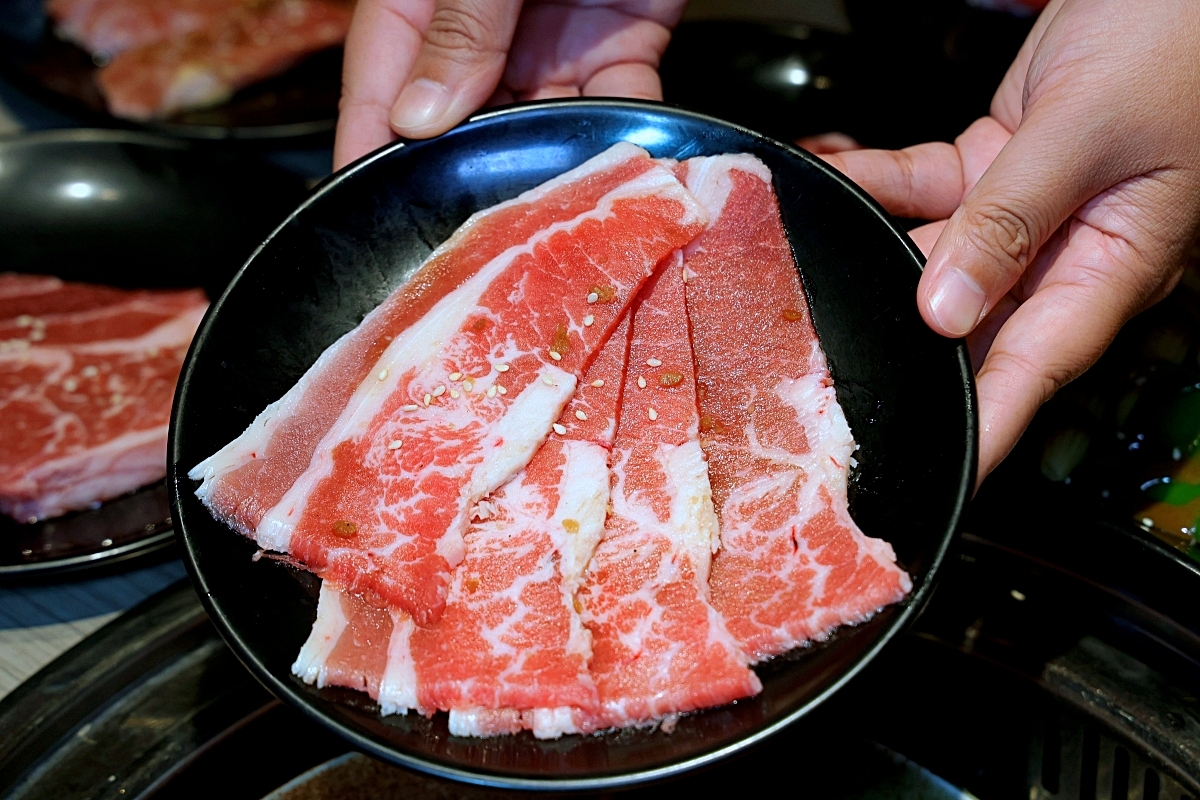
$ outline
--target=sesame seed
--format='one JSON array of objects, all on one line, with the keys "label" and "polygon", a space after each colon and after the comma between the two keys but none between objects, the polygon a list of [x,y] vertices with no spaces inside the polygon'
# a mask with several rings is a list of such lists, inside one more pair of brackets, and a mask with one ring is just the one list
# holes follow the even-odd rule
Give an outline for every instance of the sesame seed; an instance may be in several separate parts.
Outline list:
[{"label": "sesame seed", "polygon": [[473,391],[474,386],[473,382],[469,377],[463,381],[463,388],[465,392],[469,392]]},{"label": "sesame seed", "polygon": [[566,427],[558,423],[554,423],[553,428],[554,432],[560,435],[564,435],[566,432]]},{"label": "sesame seed", "polygon": [[410,412],[418,410],[418,406],[415,404],[408,404],[403,406],[402,410],[406,412]]},{"label": "sesame seed", "polygon": [[590,384],[594,387],[603,387],[605,384],[604,380],[600,379],[596,379]]},{"label": "sesame seed", "polygon": [[445,393],[446,389],[445,385],[440,384],[434,388],[431,393],[433,397],[438,397]]},{"label": "sesame seed", "polygon": [[507,390],[503,385],[498,385],[495,387],[500,395],[507,395]]},{"label": "sesame seed", "polygon": [[653,408],[648,409],[648,416],[651,421],[657,420],[658,416],[658,412]]},{"label": "sesame seed", "polygon": [[586,300],[587,303],[592,304],[596,303],[598,301],[599,297],[598,293],[592,292],[587,295]]},{"label": "sesame seed", "polygon": [[16,323],[18,327],[29,327],[33,325],[34,319],[31,315],[23,314],[16,317]]},{"label": "sesame seed", "polygon": [[587,421],[587,416],[585,412],[581,410],[576,410],[575,413],[576,418],[582,421]]},{"label": "sesame seed", "polygon": [[32,341],[40,341],[44,339],[45,335],[44,330],[37,328],[30,331],[29,338]]},{"label": "sesame seed", "polygon": [[689,275],[688,271],[685,266],[681,271],[682,280],[685,285],[688,281]]},{"label": "sesame seed", "polygon": [[388,448],[390,450],[395,450],[399,449],[402,445],[402,441],[397,439],[398,440],[393,440],[389,443]]},{"label": "sesame seed", "polygon": [[458,390],[452,389],[451,391],[450,389],[450,394],[451,398],[456,399],[460,398],[460,393]]},{"label": "sesame seed", "polygon": [[378,380],[383,381],[388,377],[389,371],[385,368],[378,373]]},{"label": "sesame seed", "polygon": [[98,375],[99,371],[97,367],[93,365],[89,365],[84,367],[81,371],[82,376],[88,378],[94,377]]},{"label": "sesame seed", "polygon": [[115,405],[121,403],[124,399],[122,394],[118,393],[113,393],[110,398],[111,403]]},{"label": "sesame seed", "polygon": [[423,396],[423,401],[426,406],[430,405],[432,401],[432,395],[427,393]]},{"label": "sesame seed", "polygon": [[489,398],[495,397],[497,393],[497,387],[494,385],[487,389],[486,394]]},{"label": "sesame seed", "polygon": [[549,354],[552,359],[556,361],[560,361],[562,357],[558,352],[551,350]]},{"label": "sesame seed", "polygon": [[639,388],[646,388],[647,382],[645,378],[640,375],[637,380],[637,385],[638,383]]},{"label": "sesame seed", "polygon": [[660,359],[654,358],[653,357],[646,360],[646,365],[652,367],[656,367],[661,366],[662,362]]},{"label": "sesame seed", "polygon": [[454,381],[459,381],[462,377],[462,373],[457,371],[449,374],[449,380]]},{"label": "sesame seed", "polygon": [[595,321],[595,316],[588,314],[583,320],[583,324],[585,327],[589,327],[593,325]]},{"label": "sesame seed", "polygon": [[552,378],[548,375],[544,375],[542,379],[543,383],[550,386],[554,386],[555,384]]},{"label": "sesame seed", "polygon": [[508,371],[510,369],[509,365],[505,364],[497,364],[495,367],[496,371],[503,373]]},{"label": "sesame seed", "polygon": [[73,392],[77,389],[78,385],[77,381],[72,378],[67,378],[63,383],[63,389],[67,392]]}]

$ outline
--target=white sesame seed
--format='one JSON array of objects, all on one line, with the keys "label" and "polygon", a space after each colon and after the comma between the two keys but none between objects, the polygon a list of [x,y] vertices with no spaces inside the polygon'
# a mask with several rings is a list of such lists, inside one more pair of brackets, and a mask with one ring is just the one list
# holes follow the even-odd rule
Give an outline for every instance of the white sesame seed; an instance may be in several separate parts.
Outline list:
[{"label": "white sesame seed", "polygon": [[67,392],[73,392],[77,390],[78,385],[77,381],[73,378],[67,378],[63,383],[63,389]]},{"label": "white sesame seed", "polygon": [[589,327],[593,325],[595,321],[595,316],[588,314],[583,320],[583,324],[585,327]]},{"label": "white sesame seed", "polygon": [[395,450],[399,449],[402,445],[402,441],[398,439],[397,440],[393,440],[389,443],[388,448],[390,450]]},{"label": "white sesame seed", "polygon": [[564,435],[566,432],[566,427],[558,423],[554,423],[553,428],[554,432],[560,435]]},{"label": "white sesame seed", "polygon": [[410,412],[418,410],[418,406],[415,404],[408,404],[403,406],[402,410],[406,412]]},{"label": "white sesame seed", "polygon": [[548,375],[544,375],[542,379],[543,383],[550,386],[554,386],[555,384],[552,378]]},{"label": "white sesame seed", "polygon": [[496,385],[497,392],[501,395],[507,395],[507,389],[501,385]]},{"label": "white sesame seed", "polygon": [[462,373],[457,371],[449,374],[449,380],[454,381],[459,381],[462,377]]},{"label": "white sesame seed", "polygon": [[587,421],[587,416],[585,412],[581,410],[576,410],[575,413],[576,418],[582,421]]},{"label": "white sesame seed", "polygon": [[93,365],[89,365],[84,367],[81,371],[82,376],[88,378],[94,377],[98,375],[99,371],[97,367]]},{"label": "white sesame seed", "polygon": [[30,332],[29,337],[30,341],[40,341],[44,339],[45,335],[44,330],[37,328],[35,328]]},{"label": "white sesame seed", "polygon": [[508,371],[510,369],[509,365],[501,363],[495,366],[496,371],[503,373]]},{"label": "white sesame seed", "polygon": [[18,327],[29,327],[33,325],[34,319],[31,315],[23,314],[16,317],[16,323]]},{"label": "white sesame seed", "polygon": [[685,266],[681,271],[682,279],[683,283],[687,284],[689,276],[688,271]]},{"label": "white sesame seed", "polygon": [[587,295],[586,300],[587,303],[592,304],[596,303],[598,301],[599,297],[598,293],[592,292]]},{"label": "white sesame seed", "polygon": [[465,392],[469,392],[473,391],[474,386],[473,382],[469,377],[463,381],[463,388]]},{"label": "white sesame seed", "polygon": [[111,403],[115,405],[122,402],[124,398],[122,394],[118,393],[113,393],[110,398]]},{"label": "white sesame seed", "polygon": [[455,389],[451,389],[450,394],[451,398],[456,399],[460,398],[460,392]]},{"label": "white sesame seed", "polygon": [[657,420],[658,416],[658,412],[653,408],[648,409],[648,416],[651,421]]},{"label": "white sesame seed", "polygon": [[486,394],[489,398],[495,397],[497,393],[497,387],[494,385],[487,389]]},{"label": "white sesame seed", "polygon": [[646,365],[652,367],[657,367],[662,365],[662,361],[653,357],[646,360]]},{"label": "white sesame seed", "polygon": [[637,385],[638,383],[639,388],[646,388],[647,382],[645,378],[640,375],[637,380]]},{"label": "white sesame seed", "polygon": [[385,368],[378,373],[378,380],[383,381],[388,377],[389,371]]},{"label": "white sesame seed", "polygon": [[445,393],[446,389],[445,385],[440,384],[434,388],[431,393],[433,397],[438,397]]},{"label": "white sesame seed", "polygon": [[602,387],[606,384],[603,379],[596,379],[590,384],[594,387]]},{"label": "white sesame seed", "polygon": [[427,393],[423,396],[423,401],[426,406],[430,405],[432,401],[432,395]]},{"label": "white sesame seed", "polygon": [[551,350],[549,354],[552,359],[556,361],[560,361],[562,357],[558,352]]}]

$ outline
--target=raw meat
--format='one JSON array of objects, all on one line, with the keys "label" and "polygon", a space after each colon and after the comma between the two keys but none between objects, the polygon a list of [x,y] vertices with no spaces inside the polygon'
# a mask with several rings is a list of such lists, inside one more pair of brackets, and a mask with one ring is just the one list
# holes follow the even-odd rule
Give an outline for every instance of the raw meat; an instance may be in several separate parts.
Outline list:
[{"label": "raw meat", "polygon": [[57,35],[79,45],[93,55],[110,58],[125,50],[170,39],[184,37],[240,12],[244,13],[263,3],[252,0],[47,0],[46,10],[55,19]]},{"label": "raw meat", "polygon": [[607,464],[628,343],[628,324],[623,322],[601,350],[558,422],[559,428],[519,475],[479,506],[480,520],[465,534],[467,556],[457,570],[442,619],[428,628],[416,628],[409,617],[372,609],[359,597],[348,595],[335,601],[331,584],[324,583],[318,621],[292,671],[307,681],[366,690],[386,712],[449,709],[451,731],[460,735],[487,735],[529,728],[542,738],[578,731],[598,711],[596,691],[586,668],[591,655],[590,638],[580,623],[574,600],[585,566],[603,529],[609,486]]},{"label": "raw meat", "polygon": [[393,340],[315,452],[308,469],[260,523],[254,535],[262,546],[285,553],[351,592],[371,592],[426,626],[441,616],[451,571],[464,556],[462,535],[470,508],[526,465],[575,388],[576,378],[614,327],[628,302],[663,255],[689,241],[704,225],[700,209],[668,170],[656,165],[608,193],[594,210],[542,231],[493,260],[439,302],[422,319]]},{"label": "raw meat", "polygon": [[837,400],[794,264],[766,166],[749,155],[691,159],[682,166],[688,187],[709,212],[709,228],[686,248],[687,296],[700,389],[701,436],[721,530],[721,549],[714,560],[710,582],[713,603],[753,662],[826,637],[834,627],[864,621],[885,605],[901,600],[911,589],[910,577],[898,567],[890,544],[864,535],[847,513],[847,476],[855,445]]},{"label": "raw meat", "polygon": [[652,168],[653,163],[643,149],[620,143],[578,167],[514,199],[475,214],[430,256],[418,272],[365,318],[361,324],[329,348],[284,397],[267,407],[243,433],[191,472],[192,477],[204,480],[197,493],[214,514],[244,534],[252,535],[263,518],[308,467],[317,446],[349,402],[352,395],[396,336],[422,318],[435,304],[507,249],[524,244],[537,232],[594,210],[603,197],[619,186]]},{"label": "raw meat", "polygon": [[[351,6],[330,0],[271,0],[244,4],[225,13],[212,14],[182,35],[171,32],[168,37],[119,52],[95,77],[111,113],[134,121],[165,117],[182,109],[212,106],[226,101],[239,89],[288,69],[306,56],[344,42],[353,12]],[[174,23],[188,17],[172,11]]]},{"label": "raw meat", "polygon": [[708,572],[719,535],[703,456],[699,444],[695,381],[680,259],[678,255],[648,283],[634,309],[628,371],[622,396],[612,456],[611,510],[600,543],[587,570],[586,583],[578,595],[583,620],[593,635],[593,656],[588,668],[600,694],[601,711],[591,728],[642,724],[674,714],[727,703],[759,692],[762,686],[708,599]]},{"label": "raw meat", "polygon": [[167,427],[176,382],[186,351],[208,304],[201,291],[126,291],[35,276],[1,275],[0,286],[0,415],[6,422],[0,429],[0,511],[25,522],[84,508],[161,479],[165,473]]}]

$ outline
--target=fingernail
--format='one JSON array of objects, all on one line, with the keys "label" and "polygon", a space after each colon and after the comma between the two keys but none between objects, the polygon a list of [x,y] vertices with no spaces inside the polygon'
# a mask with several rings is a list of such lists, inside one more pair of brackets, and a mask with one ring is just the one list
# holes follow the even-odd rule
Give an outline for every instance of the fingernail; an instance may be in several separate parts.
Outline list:
[{"label": "fingernail", "polygon": [[956,336],[964,336],[976,326],[983,311],[986,301],[986,295],[981,287],[967,274],[957,269],[948,269],[938,280],[930,300],[930,309],[934,318],[947,333]]},{"label": "fingernail", "polygon": [[401,132],[416,132],[438,121],[449,105],[450,95],[446,87],[441,84],[426,78],[418,78],[409,84],[402,92],[392,110],[390,117],[391,126]]}]

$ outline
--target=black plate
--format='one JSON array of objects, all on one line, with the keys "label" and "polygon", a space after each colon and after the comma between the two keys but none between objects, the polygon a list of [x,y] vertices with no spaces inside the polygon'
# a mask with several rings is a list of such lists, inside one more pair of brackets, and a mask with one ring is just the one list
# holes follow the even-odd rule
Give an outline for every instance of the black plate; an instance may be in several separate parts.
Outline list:
[{"label": "black plate", "polygon": [[[487,113],[434,140],[394,144],[366,157],[331,178],[269,238],[238,275],[194,340],[177,395],[169,453],[173,515],[186,548],[185,559],[213,620],[236,653],[272,691],[371,753],[429,772],[468,781],[513,787],[566,789],[608,787],[672,775],[716,760],[761,740],[812,710],[859,671],[923,604],[973,485],[976,454],[975,389],[964,347],[932,334],[919,318],[913,299],[922,259],[906,235],[857,188],[812,156],[727,123],[655,104],[607,101],[556,101]],[[289,670],[315,618],[317,578],[268,560],[250,561],[257,546],[214,520],[194,496],[187,470],[239,434],[262,408],[285,392],[328,345],[354,326],[470,214],[536,185],[600,152],[621,139],[643,145],[656,156],[677,158],[736,151],[756,153],[771,169],[820,338],[835,376],[838,396],[861,448],[850,508],[865,531],[890,540],[916,585],[909,598],[862,625],[840,631],[828,641],[759,667],[765,690],[753,700],[684,717],[671,735],[641,730],[539,743],[528,734],[481,741],[448,736],[445,715],[381,718],[365,694],[304,686]]]},{"label": "black plate", "polygon": [[212,108],[180,111],[167,118],[141,123],[114,117],[109,112],[94,79],[98,68],[87,51],[55,37],[39,0],[22,0],[13,3],[7,15],[0,14],[0,74],[24,93],[88,125],[117,126],[194,139],[281,139],[331,134],[335,126],[340,89],[342,54],[340,46],[315,54],[284,73],[244,88],[223,104]]},{"label": "black plate", "polygon": [[[123,131],[69,130],[0,138],[0,272],[50,273],[66,279],[130,287],[203,287],[211,298],[218,297],[246,255],[304,194],[301,181],[266,165],[153,136]],[[173,540],[166,489],[162,482],[88,510],[25,525],[0,515],[0,581],[111,564],[169,546]]]}]

